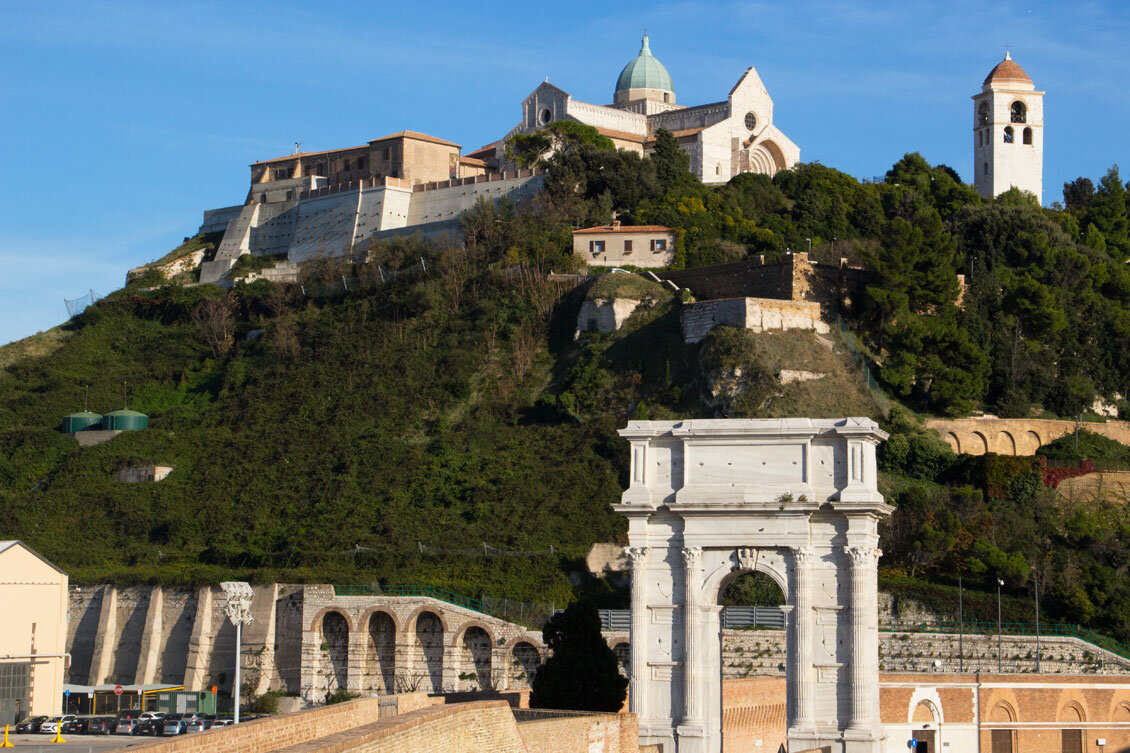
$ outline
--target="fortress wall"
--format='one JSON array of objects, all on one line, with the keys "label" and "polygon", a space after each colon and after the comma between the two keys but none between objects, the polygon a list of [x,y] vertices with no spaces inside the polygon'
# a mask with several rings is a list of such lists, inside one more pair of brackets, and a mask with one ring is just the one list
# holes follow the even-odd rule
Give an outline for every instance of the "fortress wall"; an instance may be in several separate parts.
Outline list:
[{"label": "fortress wall", "polygon": [[66,674],[66,682],[74,684],[89,684],[89,680],[104,593],[108,587],[72,587],[69,591],[68,624],[67,645],[72,658]]},{"label": "fortress wall", "polygon": [[[526,177],[514,177],[476,182],[466,185],[462,184],[428,190],[413,190],[406,226],[454,220],[464,211],[471,208],[481,199],[497,200],[507,196],[517,201],[532,197],[539,191],[544,183],[544,173]],[[498,174],[484,177],[496,178]]]},{"label": "fortress wall", "polygon": [[144,587],[118,588],[116,604],[116,623],[118,630],[107,638],[113,638],[113,659],[109,676],[106,681],[127,684],[134,683],[139,666],[142,643],[152,589]]},{"label": "fortress wall", "polygon": [[756,332],[799,329],[815,331],[822,334],[829,332],[829,327],[821,318],[820,304],[816,302],[752,298],[736,298],[697,302],[683,306],[681,320],[685,343],[700,342],[717,325],[727,325],[741,327]]},{"label": "fortress wall", "polygon": [[158,646],[159,657],[152,682],[172,684],[182,684],[187,663],[187,647],[193,625],[197,604],[196,593],[189,589],[164,589],[163,598],[162,629]]},{"label": "fortress wall", "polygon": [[293,206],[287,208],[262,222],[258,226],[251,229],[248,244],[250,252],[257,255],[277,255],[287,253],[292,243],[297,226],[299,212],[297,202],[293,202]]},{"label": "fortress wall", "polygon": [[292,262],[302,262],[322,256],[339,256],[344,254],[351,243],[357,215],[359,191],[351,191],[303,200],[298,207],[298,218],[293,242],[288,251],[288,260]]},{"label": "fortress wall", "polygon": [[230,221],[238,217],[243,209],[243,205],[232,206],[219,208],[204,211],[202,223],[198,230],[198,234],[218,232],[225,232]]}]

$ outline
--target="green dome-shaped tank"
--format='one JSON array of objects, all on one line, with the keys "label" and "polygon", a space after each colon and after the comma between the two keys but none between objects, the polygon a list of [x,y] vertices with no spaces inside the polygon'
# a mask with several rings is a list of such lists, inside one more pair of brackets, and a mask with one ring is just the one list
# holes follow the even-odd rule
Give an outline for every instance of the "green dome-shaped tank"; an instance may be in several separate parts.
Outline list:
[{"label": "green dome-shaped tank", "polygon": [[88,429],[98,429],[104,417],[99,414],[84,410],[85,411],[70,414],[64,417],[62,424],[62,431],[65,433],[73,433]]},{"label": "green dome-shaped tank", "polygon": [[126,409],[109,412],[103,417],[101,426],[102,430],[115,430],[119,431],[140,430],[148,428],[148,416],[142,413]]},{"label": "green dome-shaped tank", "polygon": [[621,104],[639,99],[652,99],[675,104],[675,95],[672,80],[666,68],[651,54],[648,36],[644,34],[639,54],[624,67],[618,78],[614,98],[615,104]]}]

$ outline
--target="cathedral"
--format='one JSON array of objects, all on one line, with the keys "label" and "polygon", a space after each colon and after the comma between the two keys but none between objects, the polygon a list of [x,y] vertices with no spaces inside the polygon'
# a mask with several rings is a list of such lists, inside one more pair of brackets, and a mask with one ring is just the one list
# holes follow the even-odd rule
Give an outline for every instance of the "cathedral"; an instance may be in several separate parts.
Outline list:
[{"label": "cathedral", "polygon": [[[670,131],[691,160],[691,171],[706,184],[724,184],[738,174],[750,172],[772,175],[797,164],[801,150],[773,124],[773,101],[753,66],[746,70],[723,101],[689,107],[677,103],[673,80],[664,65],[652,55],[649,39],[645,33],[639,54],[625,65],[616,82],[612,104],[601,105],[575,100],[569,93],[547,82],[541,84],[522,101],[522,121],[506,135],[531,133],[557,120],[573,120],[593,127],[612,140],[616,147],[650,155],[658,129]],[[492,161],[503,157],[505,138],[468,156]]]}]

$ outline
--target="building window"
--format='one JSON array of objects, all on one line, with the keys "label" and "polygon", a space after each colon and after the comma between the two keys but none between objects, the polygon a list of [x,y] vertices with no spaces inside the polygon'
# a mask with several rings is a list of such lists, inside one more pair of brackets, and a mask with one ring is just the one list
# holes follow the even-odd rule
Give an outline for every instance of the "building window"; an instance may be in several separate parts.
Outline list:
[{"label": "building window", "polygon": [[624,240],[624,254],[630,254],[633,249],[633,240]]},{"label": "building window", "polygon": [[551,111],[547,108],[543,108],[539,114],[538,120],[540,125],[547,125],[550,121],[552,117]]},{"label": "building window", "polygon": [[1014,132],[1012,126],[1006,126],[1004,130],[1003,139],[1004,143],[1010,144],[1014,143]]},{"label": "building window", "polygon": [[1033,139],[1032,130],[1030,127],[1026,127],[1023,132],[1023,143],[1026,145],[1033,145]]},{"label": "building window", "polygon": [[988,162],[984,162],[983,165],[983,175],[988,176],[989,172],[989,167]]},{"label": "building window", "polygon": [[277,180],[288,179],[290,176],[290,168],[276,168],[274,171],[274,179]]},{"label": "building window", "polygon": [[979,130],[977,133],[977,146],[980,147],[983,145],[983,132]]},{"label": "building window", "polygon": [[604,253],[605,247],[605,241],[590,241],[590,251],[594,256],[600,254]]},{"label": "building window", "polygon": [[667,239],[653,239],[650,244],[652,252],[663,252],[667,250]]},{"label": "building window", "polygon": [[363,156],[358,159],[357,165],[358,169],[364,171],[367,167],[367,158]]},{"label": "building window", "polygon": [[663,95],[663,101],[666,103],[670,102],[670,94],[666,92]]},{"label": "building window", "polygon": [[754,112],[749,112],[745,115],[744,122],[745,126],[748,130],[752,131],[756,129],[757,123],[757,118]]},{"label": "building window", "polygon": [[989,124],[990,120],[990,114],[988,102],[982,102],[978,108],[978,124],[983,126]]},{"label": "building window", "polygon": [[1026,123],[1026,105],[1020,101],[1016,101],[1011,105],[1010,114],[1010,119],[1012,123]]}]

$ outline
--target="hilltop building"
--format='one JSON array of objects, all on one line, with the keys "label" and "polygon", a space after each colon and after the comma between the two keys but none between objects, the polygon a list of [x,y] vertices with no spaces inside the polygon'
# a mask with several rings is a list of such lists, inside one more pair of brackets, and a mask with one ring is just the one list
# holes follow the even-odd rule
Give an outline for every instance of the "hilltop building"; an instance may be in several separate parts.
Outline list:
[{"label": "hilltop building", "polygon": [[974,148],[975,188],[983,198],[992,198],[1014,187],[1033,193],[1042,204],[1043,91],[1037,91],[1031,78],[1006,52],[1005,58],[993,68],[985,79],[980,92],[972,97],[974,109]]},{"label": "hilltop building", "polygon": [[[554,121],[571,120],[593,126],[620,148],[647,155],[653,150],[656,131],[663,129],[670,131],[691,158],[691,171],[706,184],[725,183],[738,174],[750,172],[770,175],[793,166],[799,161],[800,149],[773,124],[773,101],[753,66],[747,69],[723,101],[690,107],[678,104],[671,76],[661,62],[652,55],[649,39],[645,33],[639,54],[626,64],[617,80],[611,105],[599,105],[575,100],[569,93],[547,82],[541,84],[522,102],[522,121],[509,133],[532,133]],[[487,148],[487,155],[501,158],[503,146],[501,142]]]}]

